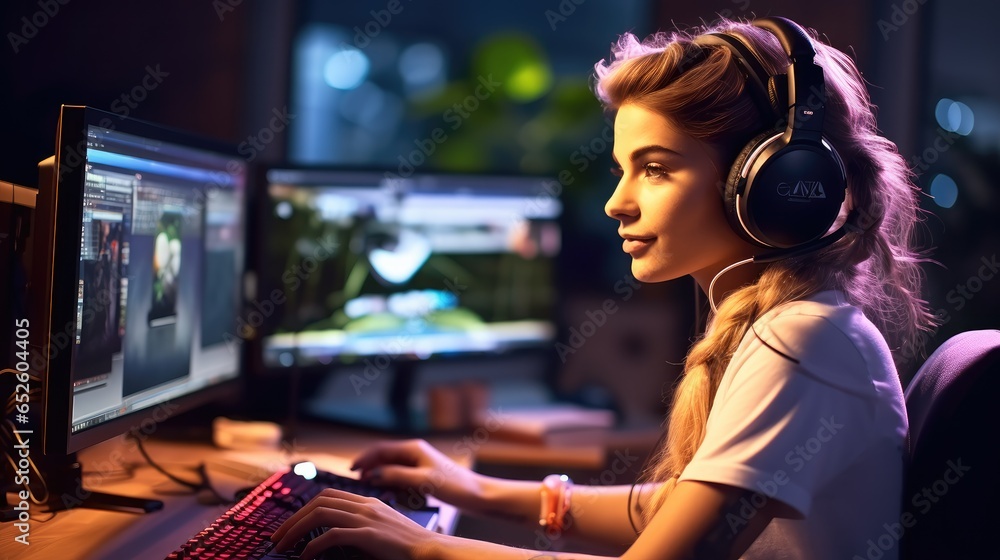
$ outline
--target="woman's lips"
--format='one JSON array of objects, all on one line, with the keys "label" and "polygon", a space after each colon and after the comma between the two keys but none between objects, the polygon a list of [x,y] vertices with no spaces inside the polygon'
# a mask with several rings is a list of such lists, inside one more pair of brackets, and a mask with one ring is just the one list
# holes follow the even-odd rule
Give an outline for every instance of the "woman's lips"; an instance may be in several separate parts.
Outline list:
[{"label": "woman's lips", "polygon": [[623,241],[623,251],[630,254],[634,255],[647,249],[653,242],[656,238],[628,238]]}]

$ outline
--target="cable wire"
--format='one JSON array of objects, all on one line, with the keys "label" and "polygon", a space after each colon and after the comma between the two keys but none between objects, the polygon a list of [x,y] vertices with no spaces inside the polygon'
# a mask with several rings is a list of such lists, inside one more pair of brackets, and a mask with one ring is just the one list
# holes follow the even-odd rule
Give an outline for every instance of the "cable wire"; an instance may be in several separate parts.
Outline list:
[{"label": "cable wire", "polygon": [[714,287],[718,279],[725,273],[740,266],[754,262],[754,258],[748,258],[732,264],[722,269],[715,275],[710,283],[708,290],[708,298],[713,313],[717,313],[717,308],[714,297]]},{"label": "cable wire", "polygon": [[231,501],[223,497],[212,485],[208,477],[205,464],[200,462],[196,470],[201,481],[195,483],[182,479],[170,473],[153,461],[144,448],[141,438],[137,437],[130,432],[127,437],[135,441],[138,449],[146,461],[156,470],[172,481],[197,492],[203,490],[207,490],[221,503],[228,503]]}]

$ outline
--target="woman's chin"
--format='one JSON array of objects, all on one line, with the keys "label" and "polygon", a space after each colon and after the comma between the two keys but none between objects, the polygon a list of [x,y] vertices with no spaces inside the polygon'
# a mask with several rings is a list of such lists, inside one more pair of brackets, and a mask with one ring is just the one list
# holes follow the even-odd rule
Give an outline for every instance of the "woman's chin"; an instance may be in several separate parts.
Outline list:
[{"label": "woman's chin", "polygon": [[669,271],[662,268],[652,267],[638,259],[633,259],[631,266],[631,273],[636,280],[646,283],[653,283],[662,282],[674,279],[678,277],[677,275],[671,275]]}]

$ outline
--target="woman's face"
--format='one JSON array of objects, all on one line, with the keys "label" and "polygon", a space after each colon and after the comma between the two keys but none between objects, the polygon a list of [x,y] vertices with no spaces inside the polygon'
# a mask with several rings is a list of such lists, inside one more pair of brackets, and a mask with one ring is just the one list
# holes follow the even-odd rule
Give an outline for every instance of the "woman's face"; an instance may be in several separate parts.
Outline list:
[{"label": "woman's face", "polygon": [[622,176],[605,208],[607,215],[620,222],[619,233],[624,239],[623,250],[632,256],[632,273],[639,281],[652,282],[664,281],[691,274],[705,289],[714,274],[724,267],[751,255],[754,249],[734,233],[725,219],[720,191],[722,183],[716,152],[707,145],[676,130],[667,118],[634,104],[624,104],[618,111],[615,123],[615,139],[613,155]]}]

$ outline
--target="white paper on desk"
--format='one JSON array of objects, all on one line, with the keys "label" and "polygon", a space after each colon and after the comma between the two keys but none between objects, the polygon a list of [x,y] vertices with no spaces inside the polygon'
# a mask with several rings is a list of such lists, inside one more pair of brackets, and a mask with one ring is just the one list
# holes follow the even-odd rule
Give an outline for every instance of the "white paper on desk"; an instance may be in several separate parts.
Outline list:
[{"label": "white paper on desk", "polygon": [[295,463],[305,461],[310,461],[319,469],[349,478],[358,479],[358,473],[350,469],[353,459],[332,454],[311,452],[307,455],[291,454],[280,451],[258,451],[252,452],[227,450],[219,453],[221,457],[211,459],[210,464],[221,469],[237,472],[248,477],[257,476],[262,480],[273,473],[286,468]]},{"label": "white paper on desk", "polygon": [[553,405],[551,406],[504,410],[500,417],[504,427],[539,434],[556,431],[590,428],[610,428],[614,425],[615,417],[613,411],[600,409],[591,409],[573,405]]},{"label": "white paper on desk", "polygon": [[[586,408],[569,404],[557,404],[547,406],[504,410],[495,417],[484,420],[484,426],[499,439],[504,439],[524,443],[555,446],[568,445],[577,446],[581,445],[598,444],[606,438],[609,431],[615,424],[615,414],[609,410]],[[493,426],[488,425],[492,420]]]}]

